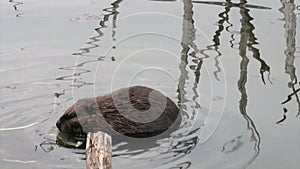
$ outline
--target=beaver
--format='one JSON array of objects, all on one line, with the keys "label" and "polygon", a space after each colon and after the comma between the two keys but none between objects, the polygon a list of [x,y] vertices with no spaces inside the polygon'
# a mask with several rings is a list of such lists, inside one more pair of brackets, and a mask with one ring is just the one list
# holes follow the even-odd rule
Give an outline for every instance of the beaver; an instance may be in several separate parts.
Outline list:
[{"label": "beaver", "polygon": [[72,137],[85,138],[88,132],[93,132],[102,131],[111,135],[124,135],[132,137],[151,137],[167,131],[171,128],[172,131],[179,126],[181,119],[180,111],[176,104],[169,98],[157,90],[143,86],[133,86],[131,87],[123,88],[106,95],[93,98],[87,98],[79,100],[73,105],[65,111],[65,112],[59,119],[56,124],[56,125],[60,132]]}]

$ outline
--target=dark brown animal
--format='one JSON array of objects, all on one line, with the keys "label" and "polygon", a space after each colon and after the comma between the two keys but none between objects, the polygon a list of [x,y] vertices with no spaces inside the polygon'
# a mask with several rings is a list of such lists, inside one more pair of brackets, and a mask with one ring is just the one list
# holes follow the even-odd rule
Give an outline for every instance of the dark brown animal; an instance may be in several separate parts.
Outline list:
[{"label": "dark brown animal", "polygon": [[100,130],[111,135],[125,135],[133,137],[147,137],[154,136],[166,131],[170,128],[178,127],[181,121],[181,117],[177,105],[167,97],[156,90],[147,87],[139,86],[132,86],[134,87],[125,88],[118,90],[110,94],[93,98],[79,100],[69,108],[65,112],[56,123],[57,128],[63,133],[73,137],[86,137],[87,132],[95,132]]}]

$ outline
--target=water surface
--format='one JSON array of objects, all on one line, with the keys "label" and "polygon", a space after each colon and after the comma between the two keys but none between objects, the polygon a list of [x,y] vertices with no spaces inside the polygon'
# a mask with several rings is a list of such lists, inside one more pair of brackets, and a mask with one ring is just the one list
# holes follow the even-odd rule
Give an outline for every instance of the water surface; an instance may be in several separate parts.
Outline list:
[{"label": "water surface", "polygon": [[29,169],[51,168],[55,169],[76,168],[85,168],[84,151],[61,147],[55,144],[57,131],[55,123],[65,110],[77,100],[81,98],[98,96],[119,88],[138,84],[146,85],[159,90],[171,98],[182,110],[183,121],[179,129],[169,137],[156,140],[146,139],[122,142],[113,146],[113,168],[157,168],[166,169],[187,168],[191,169],[234,168],[296,169],[300,167],[300,135],[299,131],[300,97],[299,67],[300,63],[299,28],[300,0],[283,0],[269,1],[265,0],[233,1],[175,1],[169,0],[91,1],[42,1],[0,0],[0,110],[0,169],[22,168]]}]

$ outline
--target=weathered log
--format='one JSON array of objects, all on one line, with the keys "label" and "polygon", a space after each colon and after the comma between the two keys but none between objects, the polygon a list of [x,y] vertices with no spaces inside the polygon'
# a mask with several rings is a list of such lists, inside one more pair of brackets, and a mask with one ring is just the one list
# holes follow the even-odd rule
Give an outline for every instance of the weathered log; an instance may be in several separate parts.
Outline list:
[{"label": "weathered log", "polygon": [[87,169],[112,169],[112,141],[111,136],[103,132],[99,131],[97,133],[93,133],[89,132],[87,136],[86,151],[86,159]]}]

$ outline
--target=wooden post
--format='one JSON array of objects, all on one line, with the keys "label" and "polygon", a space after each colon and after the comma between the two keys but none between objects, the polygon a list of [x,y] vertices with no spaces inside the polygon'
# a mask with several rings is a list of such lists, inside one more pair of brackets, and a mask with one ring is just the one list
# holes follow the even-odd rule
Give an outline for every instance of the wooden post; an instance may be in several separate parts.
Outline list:
[{"label": "wooden post", "polygon": [[99,131],[97,133],[93,133],[89,132],[87,136],[86,151],[86,153],[87,169],[112,169],[112,141],[111,136],[103,132]]}]

